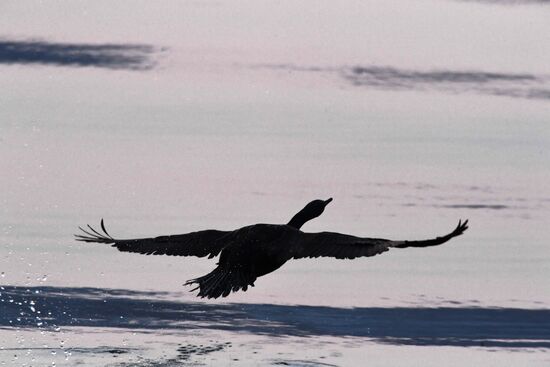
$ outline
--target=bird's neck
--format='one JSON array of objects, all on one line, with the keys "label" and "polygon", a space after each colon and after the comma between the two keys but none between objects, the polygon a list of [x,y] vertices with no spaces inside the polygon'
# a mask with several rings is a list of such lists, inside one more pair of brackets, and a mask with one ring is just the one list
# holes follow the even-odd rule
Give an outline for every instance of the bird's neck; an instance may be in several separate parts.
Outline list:
[{"label": "bird's neck", "polygon": [[288,223],[287,225],[293,227],[297,229],[300,229],[303,225],[304,224],[311,219],[310,216],[307,216],[303,209],[302,211],[298,212]]}]

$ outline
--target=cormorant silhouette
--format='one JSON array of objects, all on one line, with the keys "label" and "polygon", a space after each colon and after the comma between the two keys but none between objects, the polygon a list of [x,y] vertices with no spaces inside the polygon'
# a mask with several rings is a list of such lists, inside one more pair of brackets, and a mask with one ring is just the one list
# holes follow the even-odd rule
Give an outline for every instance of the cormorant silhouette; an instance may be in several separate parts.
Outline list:
[{"label": "cormorant silhouette", "polygon": [[365,256],[373,256],[387,251],[391,248],[424,247],[439,245],[463,233],[467,228],[468,220],[459,223],[455,230],[444,236],[426,240],[414,241],[395,241],[384,239],[358,237],[350,235],[331,232],[309,233],[302,232],[300,228],[308,221],[321,215],[332,198],[326,200],[315,200],[309,203],[286,224],[255,224],[231,231],[205,230],[185,234],[136,239],[116,239],[110,236],[101,219],[101,233],[89,225],[88,229],[78,228],[84,233],[75,235],[76,239],[80,241],[110,244],[124,252],[133,252],[149,255],[192,256],[213,258],[220,255],[216,268],[207,275],[186,281],[185,285],[198,284],[191,291],[199,290],[198,296],[212,298],[225,297],[231,293],[241,290],[245,291],[252,286],[257,278],[274,271],[291,259],[326,257],[333,257],[339,259],[352,259]]}]

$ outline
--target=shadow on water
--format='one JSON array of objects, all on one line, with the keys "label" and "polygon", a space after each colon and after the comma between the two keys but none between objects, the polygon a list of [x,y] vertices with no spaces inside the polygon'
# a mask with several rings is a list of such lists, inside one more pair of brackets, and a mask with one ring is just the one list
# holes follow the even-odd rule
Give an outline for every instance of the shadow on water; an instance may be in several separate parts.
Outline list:
[{"label": "shadow on water", "polygon": [[144,331],[168,331],[202,329],[231,331],[273,336],[314,336],[365,337],[377,342],[401,345],[460,346],[467,347],[550,348],[550,309],[485,308],[465,307],[417,308],[407,307],[385,308],[346,308],[311,306],[262,304],[224,304],[193,302],[182,302],[166,299],[167,293],[89,288],[37,287],[22,287],[4,286],[0,291],[0,328],[21,328],[54,329],[64,326],[138,329]]},{"label": "shadow on water", "polygon": [[146,70],[155,67],[151,56],[159,50],[150,45],[130,44],[87,44],[65,43],[55,43],[39,41],[18,41],[0,40],[0,64],[36,64],[58,66],[89,67],[97,67],[113,69]]}]

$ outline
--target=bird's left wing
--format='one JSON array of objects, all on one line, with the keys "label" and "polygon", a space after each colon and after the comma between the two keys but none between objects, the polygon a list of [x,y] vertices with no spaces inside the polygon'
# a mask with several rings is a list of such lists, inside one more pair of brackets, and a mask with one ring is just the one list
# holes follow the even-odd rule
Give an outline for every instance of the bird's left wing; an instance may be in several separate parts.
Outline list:
[{"label": "bird's left wing", "polygon": [[292,244],[289,252],[290,258],[325,257],[333,257],[339,259],[349,259],[372,256],[385,252],[392,248],[421,247],[435,246],[446,242],[452,238],[461,235],[468,227],[468,219],[462,223],[461,220],[455,230],[446,235],[427,240],[413,241],[395,241],[384,239],[358,237],[349,235],[331,232],[311,233],[302,233],[299,239]]},{"label": "bird's left wing", "polygon": [[115,247],[124,252],[132,252],[149,255],[193,256],[202,257],[207,256],[210,258],[217,256],[227,243],[223,238],[231,233],[230,231],[206,230],[177,235],[170,235],[151,238],[129,239],[116,239],[110,236],[106,230],[102,219],[101,222],[101,232],[88,225],[86,229],[78,227],[84,233],[75,235],[77,241],[90,242],[110,244]]}]

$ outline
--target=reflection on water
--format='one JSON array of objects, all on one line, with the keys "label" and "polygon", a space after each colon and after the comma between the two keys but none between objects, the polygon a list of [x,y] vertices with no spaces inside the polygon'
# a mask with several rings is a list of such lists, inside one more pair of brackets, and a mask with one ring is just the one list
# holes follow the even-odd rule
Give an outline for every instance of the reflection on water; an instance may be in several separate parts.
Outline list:
[{"label": "reflection on water", "polygon": [[41,41],[16,41],[0,40],[0,64],[35,64],[61,66],[99,67],[113,69],[148,70],[155,66],[152,57],[158,50],[151,45],[137,44],[89,44],[67,43],[57,43]]},{"label": "reflection on water", "polygon": [[462,71],[419,71],[399,69],[390,67],[381,67],[374,66],[370,67],[355,67],[351,69],[351,73],[359,79],[351,79],[356,83],[379,84],[385,86],[405,87],[409,85],[434,84],[457,83],[461,84],[465,83],[470,84],[474,83],[479,84],[486,84],[496,82],[531,82],[539,79],[535,76],[530,74],[510,74],[475,71],[468,72]]},{"label": "reflection on water", "polygon": [[399,206],[410,208],[461,209],[460,213],[468,213],[464,210],[474,210],[478,212],[504,212],[500,214],[525,219],[548,216],[548,198],[539,196],[535,193],[521,193],[526,196],[515,196],[499,187],[487,186],[452,185],[435,185],[428,183],[406,183],[402,182],[390,183],[376,182],[369,185],[380,189],[380,194],[356,194],[356,199],[380,200],[379,206]]},{"label": "reflection on water", "polygon": [[263,64],[254,66],[251,68],[264,68],[294,72],[336,73],[355,86],[389,90],[439,91],[450,93],[476,93],[517,98],[550,100],[550,76],[525,73],[504,73],[483,71],[445,70],[417,70],[375,65],[367,66],[343,67],[331,67],[299,66],[291,64]]},{"label": "reflection on water", "polygon": [[546,77],[532,74],[523,74],[499,73],[479,71],[457,71],[437,70],[427,71],[409,70],[386,67],[370,66],[372,67],[355,67],[343,72],[346,78],[355,85],[400,90],[432,90],[456,93],[464,93],[471,92],[519,98],[538,99],[550,99],[550,79]]},{"label": "reflection on water", "polygon": [[36,287],[5,287],[1,288],[0,319],[0,328],[16,328],[61,329],[66,326],[81,327],[136,329],[147,330],[196,330],[206,329],[248,333],[256,335],[287,336],[344,336],[364,337],[376,342],[403,345],[461,346],[465,347],[550,348],[550,309],[488,308],[466,306],[426,308],[418,307],[405,307],[385,308],[375,307],[348,308],[267,304],[223,304],[162,300],[153,292],[136,292],[129,290],[118,290],[91,288]]}]

